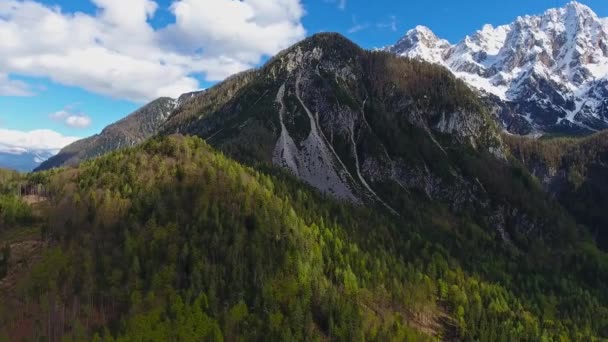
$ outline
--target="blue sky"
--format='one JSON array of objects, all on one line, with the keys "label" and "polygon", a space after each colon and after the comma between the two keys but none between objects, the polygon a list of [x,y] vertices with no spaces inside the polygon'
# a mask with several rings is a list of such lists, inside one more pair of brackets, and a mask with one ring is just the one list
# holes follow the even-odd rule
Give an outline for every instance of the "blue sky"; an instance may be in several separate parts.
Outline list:
[{"label": "blue sky", "polygon": [[[30,41],[27,21],[18,21],[16,13],[32,13],[32,18],[48,15],[50,23],[39,30],[50,30],[48,37],[59,37],[55,45],[32,42],[33,46],[15,48],[15,58],[5,63],[11,66],[3,68],[3,61],[0,56],[0,95],[0,125],[0,129],[23,131],[42,129],[52,130],[66,136],[83,137],[99,132],[105,126],[125,116],[146,101],[164,93],[156,89],[166,85],[168,94],[196,87],[206,88],[233,71],[258,64],[274,51],[290,44],[304,36],[323,31],[334,31],[342,33],[363,47],[370,48],[391,44],[416,25],[427,25],[440,37],[456,42],[487,23],[495,25],[509,23],[519,15],[543,13],[548,8],[564,6],[567,0],[512,0],[508,1],[454,0],[401,1],[385,0],[265,0],[293,5],[281,19],[270,8],[262,20],[285,25],[287,33],[259,31],[255,37],[275,37],[279,43],[262,46],[246,45],[254,38],[246,37],[231,46],[218,44],[213,52],[209,47],[222,32],[216,32],[217,26],[199,24],[213,20],[198,19],[197,14],[226,10],[214,5],[228,0],[179,0],[199,7],[184,7],[179,21],[170,9],[173,0],[158,0],[153,11],[149,9],[152,0],[31,0],[27,8],[22,0],[0,0],[0,40],[4,25],[12,24],[18,31],[5,31],[24,35],[20,40]],[[64,55],[79,49],[78,41],[92,39],[85,34],[97,30],[105,35],[91,44],[91,51],[100,46],[107,51],[71,56],[75,62],[64,62]],[[120,85],[113,85],[113,78],[96,68],[96,64],[105,65],[104,53],[130,57],[107,67],[108,72],[118,69],[117,75],[126,75]],[[147,49],[161,61],[156,70],[152,62],[149,68],[135,71],[128,64],[147,54]],[[586,0],[581,2],[589,6],[601,17],[608,17],[608,0]],[[119,18],[129,18],[141,14],[139,25],[114,27]],[[244,45],[242,56],[229,61],[225,58],[240,52],[239,44]],[[66,23],[63,31],[54,31],[48,25],[61,25],[63,18]],[[2,7],[2,2],[20,5],[19,9]],[[199,48],[196,38],[206,37]],[[4,47],[0,41],[0,50],[6,51],[12,46]],[[174,56],[164,61],[163,53]],[[152,73],[148,80],[138,77]],[[165,30],[166,26],[177,26],[174,30]],[[138,37],[136,42],[130,46],[132,37]],[[123,8],[126,2],[132,8]],[[140,35],[152,38],[139,39]]]}]

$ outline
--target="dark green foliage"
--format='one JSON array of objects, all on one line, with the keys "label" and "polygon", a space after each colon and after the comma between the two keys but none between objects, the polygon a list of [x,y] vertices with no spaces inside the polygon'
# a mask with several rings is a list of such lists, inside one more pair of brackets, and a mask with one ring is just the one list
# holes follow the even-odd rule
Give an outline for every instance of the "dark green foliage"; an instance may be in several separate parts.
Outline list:
[{"label": "dark green foliage", "polygon": [[517,159],[544,183],[545,188],[555,196],[563,206],[569,210],[578,221],[588,226],[602,248],[608,249],[608,203],[608,153],[608,133],[603,132],[584,138],[561,138],[533,139],[509,136],[505,138]]},{"label": "dark green foliage", "polygon": [[386,52],[368,52],[365,65],[370,89],[374,92],[370,97],[385,99],[395,102],[410,99],[414,108],[421,113],[449,113],[458,110],[465,110],[477,113],[484,111],[479,99],[463,81],[457,79],[446,69],[435,64],[403,59]]}]

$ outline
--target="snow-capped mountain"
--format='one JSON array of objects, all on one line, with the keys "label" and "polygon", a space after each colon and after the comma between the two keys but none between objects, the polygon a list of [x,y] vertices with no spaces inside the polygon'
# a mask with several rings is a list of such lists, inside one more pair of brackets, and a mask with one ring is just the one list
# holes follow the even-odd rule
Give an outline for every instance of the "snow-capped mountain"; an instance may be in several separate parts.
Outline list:
[{"label": "snow-capped mountain", "polygon": [[417,58],[443,65],[470,85],[486,94],[489,102],[494,105],[495,113],[510,132],[525,134],[536,132],[567,131],[594,131],[608,128],[608,18],[600,18],[588,7],[577,2],[571,2],[563,8],[547,10],[543,15],[518,17],[512,24],[495,27],[488,25],[454,45],[439,38],[428,28],[419,26],[411,30],[398,42],[386,49],[403,57]]},{"label": "snow-capped mountain", "polygon": [[39,151],[23,149],[19,148],[20,149],[0,149],[0,167],[14,170],[22,172],[29,172],[36,168],[42,163],[55,154],[56,152],[45,150],[41,150]]}]

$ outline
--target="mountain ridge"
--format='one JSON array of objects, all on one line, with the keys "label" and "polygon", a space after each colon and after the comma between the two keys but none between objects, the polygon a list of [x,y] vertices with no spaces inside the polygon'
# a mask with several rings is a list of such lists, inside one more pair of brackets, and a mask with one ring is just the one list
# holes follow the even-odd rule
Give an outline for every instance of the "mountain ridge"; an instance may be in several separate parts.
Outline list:
[{"label": "mountain ridge", "polygon": [[156,99],[116,122],[104,128],[99,134],[79,140],[65,147],[55,155],[40,164],[34,171],[40,171],[61,166],[75,166],[82,162],[119,149],[138,145],[157,133],[160,128],[175,109],[191,100],[204,91],[196,91],[181,95],[178,99],[166,97]]}]

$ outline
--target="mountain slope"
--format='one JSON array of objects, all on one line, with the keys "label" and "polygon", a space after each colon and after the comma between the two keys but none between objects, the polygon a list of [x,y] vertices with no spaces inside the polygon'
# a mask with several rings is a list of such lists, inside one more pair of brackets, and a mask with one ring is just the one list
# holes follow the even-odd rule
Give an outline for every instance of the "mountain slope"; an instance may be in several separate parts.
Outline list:
[{"label": "mountain slope", "polygon": [[74,166],[84,161],[98,157],[106,153],[119,149],[137,145],[143,142],[157,133],[160,127],[165,121],[173,110],[177,107],[197,96],[201,92],[193,92],[181,96],[177,100],[169,98],[160,98],[149,103],[123,119],[105,128],[100,134],[74,142],[60,151],[59,153],[41,164],[37,169],[38,171],[63,166]]},{"label": "mountain slope", "polygon": [[[456,80],[445,70],[426,63],[411,62],[395,58],[388,54],[364,51],[338,34],[323,34],[314,36],[278,55],[261,69],[238,75],[211,90],[187,108],[183,107],[171,116],[161,130],[162,134],[178,133],[199,135],[215,146],[242,161],[271,163],[287,168],[295,175],[324,192],[355,202],[376,201],[390,207],[375,191],[383,183],[415,183],[425,176],[424,163],[434,156],[442,159],[450,145],[468,145],[501,155],[501,143],[488,116],[475,96],[464,84]],[[406,157],[397,148],[412,149],[407,146],[397,147],[406,137],[416,132],[420,144],[429,143],[428,155],[418,152]],[[406,164],[403,158],[414,163]]]},{"label": "mountain slope", "polygon": [[601,248],[608,249],[608,214],[606,210],[608,203],[608,132],[601,132],[583,139],[559,138],[538,140],[512,136],[506,137],[506,141],[517,158],[537,177],[547,191],[557,198],[578,220],[591,228]]},{"label": "mountain slope", "polygon": [[428,29],[420,26],[408,32],[405,37],[386,50],[401,56],[420,59],[445,66],[471,86],[485,93],[493,105],[499,120],[509,131],[519,134],[560,131],[573,133],[600,130],[608,127],[608,103],[605,98],[608,93],[608,22],[598,16],[588,7],[576,2],[571,2],[563,8],[549,10],[542,15],[518,17],[512,24],[495,27],[488,25],[454,45],[439,38]]}]

